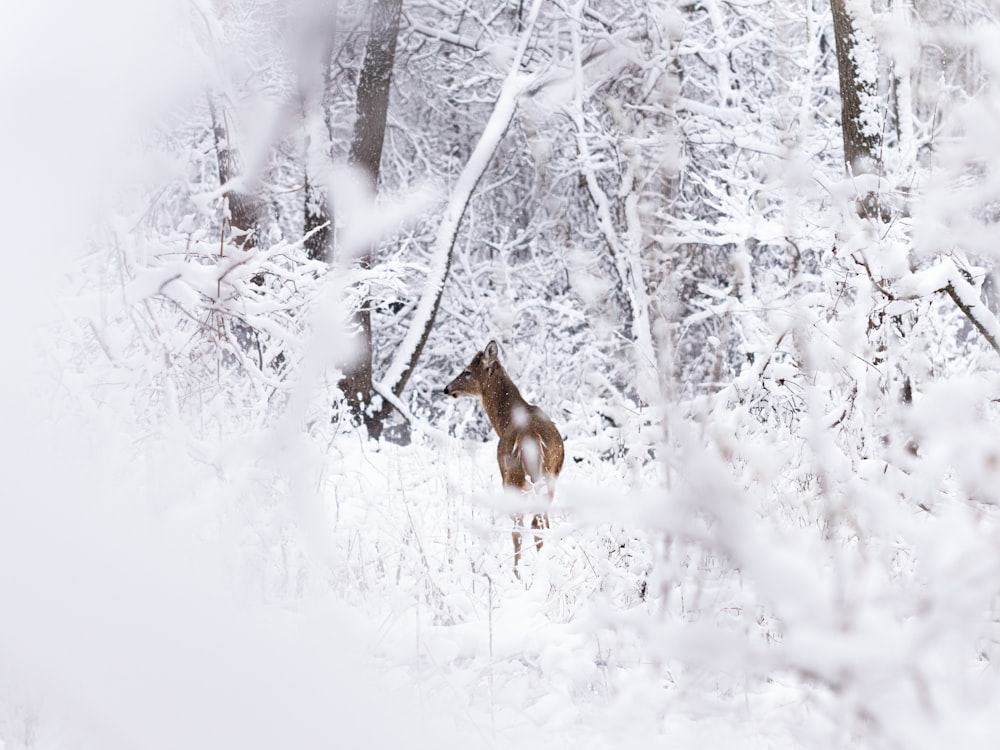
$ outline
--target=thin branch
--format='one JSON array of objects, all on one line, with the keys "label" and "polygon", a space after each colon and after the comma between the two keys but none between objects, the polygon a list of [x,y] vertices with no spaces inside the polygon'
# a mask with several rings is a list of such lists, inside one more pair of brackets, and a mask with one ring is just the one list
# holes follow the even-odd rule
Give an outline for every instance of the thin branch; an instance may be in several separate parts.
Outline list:
[{"label": "thin branch", "polygon": [[976,310],[982,310],[983,305],[970,305],[965,301],[953,282],[949,282],[943,291],[947,292],[959,308],[980,332],[995,351],[1000,355],[1000,345],[995,334],[997,321],[990,311],[986,311],[992,320],[994,332],[980,318]]},{"label": "thin branch", "polygon": [[427,25],[412,21],[409,17],[405,17],[411,30],[425,36],[463,48],[476,52],[480,51],[478,44],[475,40],[468,39],[458,34],[433,28]]},{"label": "thin branch", "polygon": [[895,284],[895,300],[912,300],[928,296],[936,292],[946,292],[996,352],[1000,355],[1000,321],[980,299],[977,289],[964,277],[963,273],[952,260],[948,259],[927,269],[911,274]]}]

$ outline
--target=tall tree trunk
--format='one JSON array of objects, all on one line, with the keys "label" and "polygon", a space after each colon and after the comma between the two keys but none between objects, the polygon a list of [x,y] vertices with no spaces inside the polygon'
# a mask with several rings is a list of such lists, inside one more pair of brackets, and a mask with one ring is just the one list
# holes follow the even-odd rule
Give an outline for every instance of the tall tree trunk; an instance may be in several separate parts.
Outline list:
[{"label": "tall tree trunk", "polygon": [[[258,246],[260,235],[261,204],[259,199],[251,193],[230,189],[223,193],[228,205],[228,219],[231,231],[242,249],[248,250]],[[218,164],[220,186],[225,186],[233,179],[240,176],[237,151],[232,147],[226,124],[220,119],[213,100],[209,97],[209,105]]]},{"label": "tall tree trunk", "polygon": [[[402,0],[371,0],[371,26],[357,88],[357,112],[349,158],[350,163],[357,168],[366,190],[374,197],[377,187],[386,126],[389,96],[400,18]],[[372,381],[372,335],[370,302],[363,299],[360,308],[354,312],[354,358],[347,366],[340,385],[353,416],[366,427],[371,437],[376,438],[381,434],[385,411],[376,413],[371,404],[374,393]],[[369,269],[373,261],[374,247],[367,247],[359,258],[361,269]]]},{"label": "tall tree trunk", "polygon": [[331,77],[331,63],[336,35],[336,3],[329,11],[305,22],[310,24],[310,28],[320,25],[314,33],[301,33],[297,59],[299,63],[299,88],[305,132],[304,200],[303,204],[304,246],[310,259],[329,263],[332,259],[333,229],[326,182],[323,176],[328,175],[332,159],[331,145],[334,135],[331,111],[325,106],[333,85]]},{"label": "tall tree trunk", "polygon": [[[878,51],[873,37],[859,22],[859,11],[871,12],[865,0],[830,0],[836,44],[842,109],[842,130],[845,166],[850,175],[878,174],[881,160],[883,115],[878,93]],[[877,192],[868,189],[859,199],[859,212],[866,216],[881,216]]]},{"label": "tall tree trunk", "polygon": [[312,183],[310,176],[307,171],[305,178],[304,193],[304,246],[310,259],[315,260],[329,262],[330,258],[331,228],[331,222],[326,193],[322,188]]},{"label": "tall tree trunk", "polygon": [[[229,188],[223,193],[226,203],[227,215],[224,219],[223,231],[228,220],[231,239],[242,249],[248,251],[257,247],[260,240],[263,205],[258,196],[252,193]],[[208,100],[217,157],[220,187],[224,187],[240,175],[238,152],[231,143],[228,127],[217,111],[214,100],[210,96]],[[265,362],[258,332],[242,320],[232,319],[228,324],[236,340],[245,351],[254,355],[258,367],[263,371]],[[256,274],[250,281],[259,287],[264,285],[263,274]],[[226,324],[220,316],[219,321],[220,330]]]}]

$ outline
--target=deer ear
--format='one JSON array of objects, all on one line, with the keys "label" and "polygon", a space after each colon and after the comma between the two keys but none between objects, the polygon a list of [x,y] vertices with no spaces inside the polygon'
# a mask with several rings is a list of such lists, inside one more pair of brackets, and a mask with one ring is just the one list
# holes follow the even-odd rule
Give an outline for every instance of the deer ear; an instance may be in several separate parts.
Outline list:
[{"label": "deer ear", "polygon": [[484,350],[484,364],[488,366],[497,361],[498,355],[498,347],[495,340],[494,340],[489,342],[489,343]]}]

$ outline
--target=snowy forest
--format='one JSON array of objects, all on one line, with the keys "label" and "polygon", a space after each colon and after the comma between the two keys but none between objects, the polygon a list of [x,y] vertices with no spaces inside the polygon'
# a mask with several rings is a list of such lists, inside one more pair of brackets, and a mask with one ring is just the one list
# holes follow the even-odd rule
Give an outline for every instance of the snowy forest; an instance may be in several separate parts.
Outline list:
[{"label": "snowy forest", "polygon": [[[47,0],[0,9],[4,240],[3,477],[0,505],[0,750],[179,748],[775,748],[996,749],[1000,741],[1000,352],[1000,7],[992,0],[105,0],[76,4]],[[503,489],[495,429],[477,398],[451,399],[443,391],[492,340],[513,383],[555,423],[566,449],[553,500]],[[551,526],[530,531],[515,572],[512,516],[543,503]]]}]

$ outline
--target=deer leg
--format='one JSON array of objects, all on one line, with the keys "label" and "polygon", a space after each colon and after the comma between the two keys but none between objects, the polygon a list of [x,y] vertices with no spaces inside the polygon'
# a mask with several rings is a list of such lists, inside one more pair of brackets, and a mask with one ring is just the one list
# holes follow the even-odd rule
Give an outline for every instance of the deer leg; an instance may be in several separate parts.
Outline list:
[{"label": "deer leg", "polygon": [[[548,523],[547,514],[534,514],[532,521],[532,528],[537,531],[549,528],[548,527]],[[536,549],[541,550],[543,543],[543,537],[538,534],[535,535]]]},{"label": "deer leg", "polygon": [[[532,528],[538,530],[548,530],[550,526],[548,514],[544,513],[534,515],[532,523]],[[553,501],[554,489],[551,478],[546,480],[548,487],[547,486],[549,505]],[[535,534],[536,547],[539,551],[542,547],[543,541],[543,537]]]},{"label": "deer leg", "polygon": [[523,526],[523,515],[516,514],[512,516],[514,524],[514,529],[512,535],[514,550],[514,572],[516,577],[520,580],[519,565],[521,555],[522,533],[520,530]]},{"label": "deer leg", "polygon": [[[550,476],[546,479],[548,498],[548,505],[551,506],[554,500],[555,486],[555,476]],[[547,510],[543,515],[544,521],[544,528],[549,530],[550,526]]]}]

